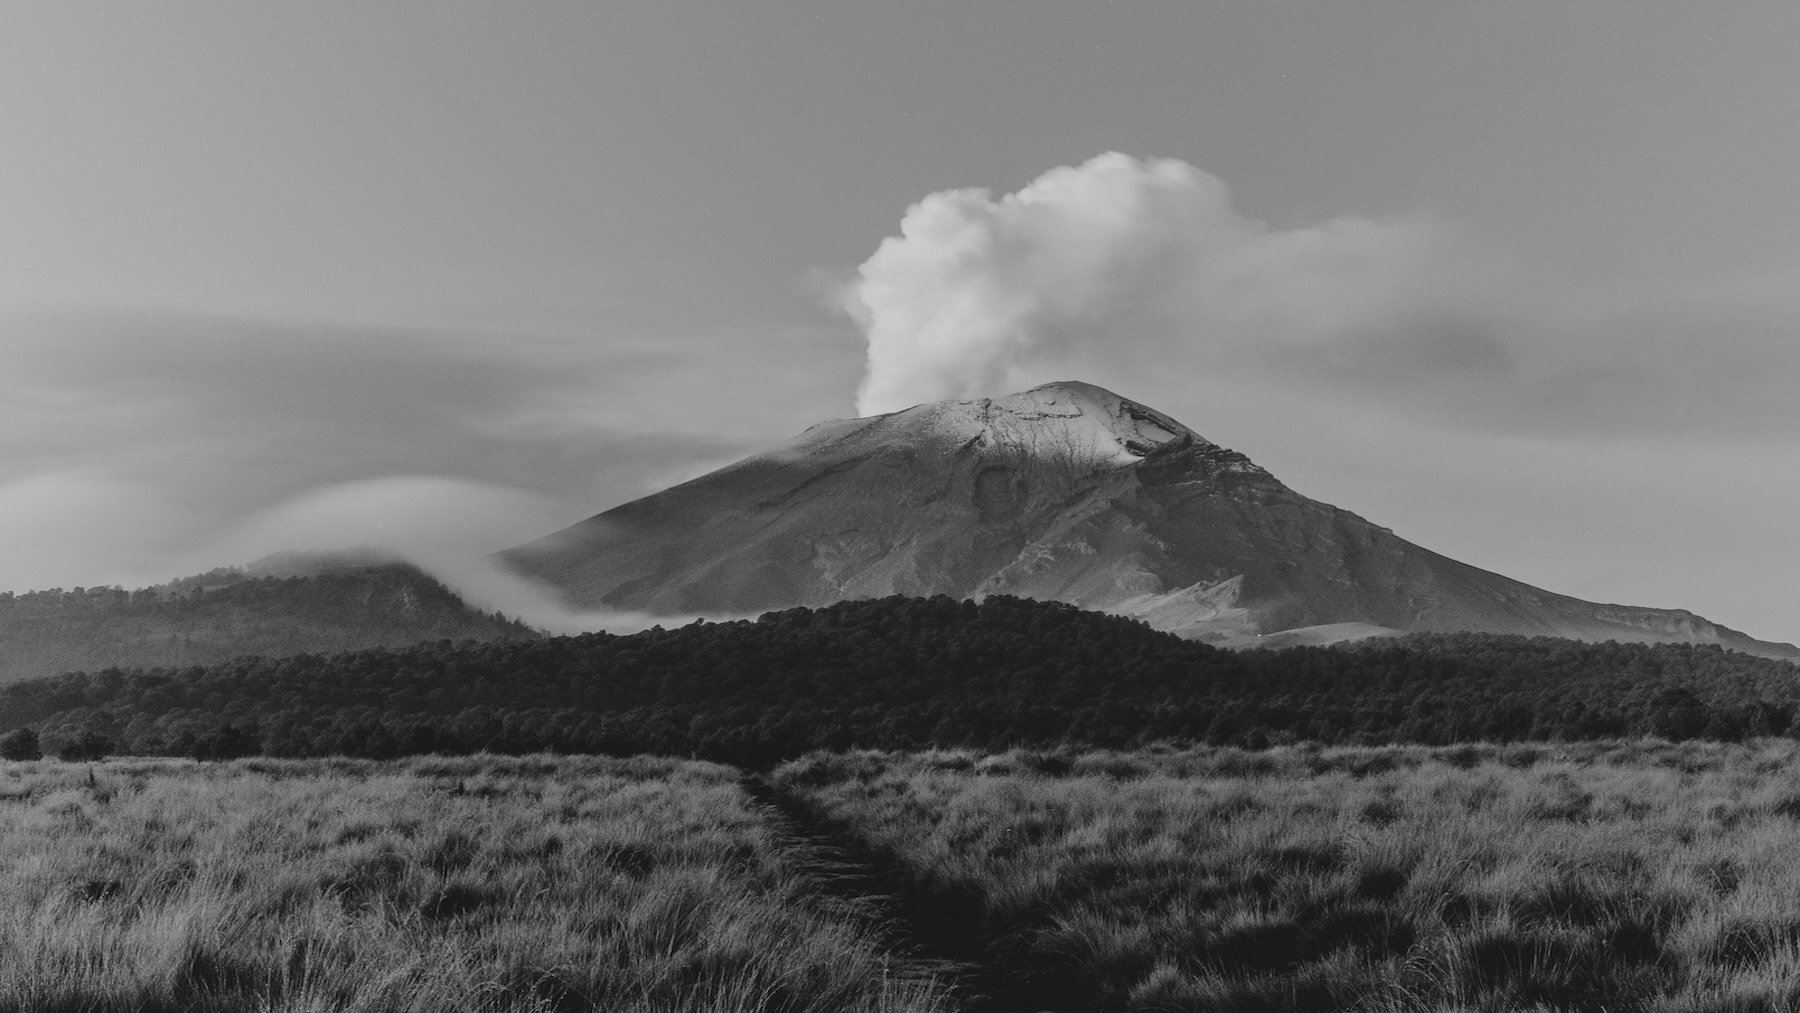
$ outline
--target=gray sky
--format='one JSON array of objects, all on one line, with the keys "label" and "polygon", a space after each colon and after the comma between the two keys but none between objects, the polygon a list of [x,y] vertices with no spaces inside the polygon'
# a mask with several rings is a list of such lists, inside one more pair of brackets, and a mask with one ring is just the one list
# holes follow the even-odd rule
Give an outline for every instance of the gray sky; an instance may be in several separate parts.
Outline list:
[{"label": "gray sky", "polygon": [[1792,579],[1800,551],[1792,504],[1800,500],[1800,72],[1800,8],[1790,3],[938,3],[97,3],[21,0],[0,13],[0,587],[147,582],[299,541],[501,548],[866,406],[1079,376],[1148,402],[1267,466],[1291,485],[1465,561],[1588,599],[1689,608],[1758,636],[1800,641]]}]

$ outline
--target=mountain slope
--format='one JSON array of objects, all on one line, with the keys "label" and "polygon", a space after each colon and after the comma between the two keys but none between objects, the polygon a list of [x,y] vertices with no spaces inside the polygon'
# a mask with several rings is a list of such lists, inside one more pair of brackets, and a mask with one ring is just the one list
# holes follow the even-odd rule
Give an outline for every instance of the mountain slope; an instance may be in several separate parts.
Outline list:
[{"label": "mountain slope", "polygon": [[1274,631],[1337,624],[1411,631],[1474,631],[1625,640],[1709,642],[1776,656],[1800,656],[1792,646],[1758,641],[1687,612],[1590,603],[1539,589],[1420,548],[1349,512],[1295,493],[1243,455],[1216,445],[1161,413],[1086,383],[1063,382],[996,399],[926,404],[888,415],[822,423],[784,446],[602,514],[502,556],[515,569],[557,587],[573,604],[666,614],[739,613],[892,594],[976,597],[999,593],[1062,601],[1141,618],[1158,628],[1226,643],[1247,643]]},{"label": "mountain slope", "polygon": [[170,667],[214,663],[245,654],[272,656],[408,645],[429,639],[533,639],[539,634],[522,624],[474,610],[441,584],[410,564],[282,555],[242,569],[224,568],[145,589],[81,588],[0,594],[0,683],[70,671],[96,671],[110,667]]}]

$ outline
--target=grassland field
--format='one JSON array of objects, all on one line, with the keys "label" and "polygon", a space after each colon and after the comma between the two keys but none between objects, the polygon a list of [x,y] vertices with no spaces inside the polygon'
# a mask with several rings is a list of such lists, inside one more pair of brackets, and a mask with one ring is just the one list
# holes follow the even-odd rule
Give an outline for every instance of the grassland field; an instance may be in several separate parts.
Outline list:
[{"label": "grassland field", "polygon": [[1746,1013],[1800,1009],[1800,745],[1784,739],[1726,745],[1647,740],[1584,744],[1369,748],[1155,748],[1133,752],[818,753],[761,773],[681,759],[541,756],[341,760],[31,762],[0,764],[0,1011],[348,1010],[741,1011],[760,1013],[975,1011],[1547,1010]]}]

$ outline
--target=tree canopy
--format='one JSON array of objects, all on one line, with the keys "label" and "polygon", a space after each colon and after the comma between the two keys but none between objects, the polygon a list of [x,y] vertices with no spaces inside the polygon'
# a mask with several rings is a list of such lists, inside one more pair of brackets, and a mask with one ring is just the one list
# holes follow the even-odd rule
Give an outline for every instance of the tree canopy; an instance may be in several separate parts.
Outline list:
[{"label": "tree canopy", "polygon": [[1800,667],[1705,646],[1596,643],[1477,634],[1421,635],[1342,646],[1235,652],[1181,640],[1131,621],[1058,604],[997,596],[981,602],[895,597],[768,613],[759,619],[513,642],[434,641],[405,648],[241,658],[218,664],[77,673],[0,687],[0,730],[30,726],[52,747],[92,734],[129,753],[389,756],[425,752],[658,752],[760,764],[821,748],[1080,744],[1122,748],[1161,740],[1252,745],[1297,740],[1339,743],[1559,740],[1645,735],[1726,739],[1790,733],[1800,698]]}]

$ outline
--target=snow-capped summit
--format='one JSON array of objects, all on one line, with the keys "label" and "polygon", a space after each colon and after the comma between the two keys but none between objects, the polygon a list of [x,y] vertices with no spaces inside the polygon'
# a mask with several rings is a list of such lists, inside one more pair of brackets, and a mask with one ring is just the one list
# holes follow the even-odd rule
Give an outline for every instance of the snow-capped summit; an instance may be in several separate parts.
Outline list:
[{"label": "snow-capped summit", "polygon": [[935,425],[951,427],[959,436],[983,436],[1001,442],[1038,445],[1045,451],[1063,451],[1097,463],[1129,464],[1167,446],[1184,446],[1200,439],[1193,431],[1165,415],[1093,385],[1075,381],[1061,381],[996,399],[942,402],[917,406],[898,415],[918,413],[932,418]]},{"label": "snow-capped summit", "polygon": [[1295,493],[1240,453],[1215,445],[1163,413],[1086,383],[1065,381],[998,398],[934,402],[879,416],[822,422],[781,446],[501,554],[509,565],[558,589],[573,604],[671,615],[738,614],[899,593],[972,597],[1001,593],[1062,601],[1139,617],[1156,627],[1227,643],[1249,643],[1276,631],[1323,629],[1287,639],[1330,639],[1333,631],[1470,630],[1606,639],[1702,641],[1781,656],[1800,656],[1792,646],[1764,643],[1680,611],[1598,605],[1549,592],[1431,553],[1360,517]]}]

